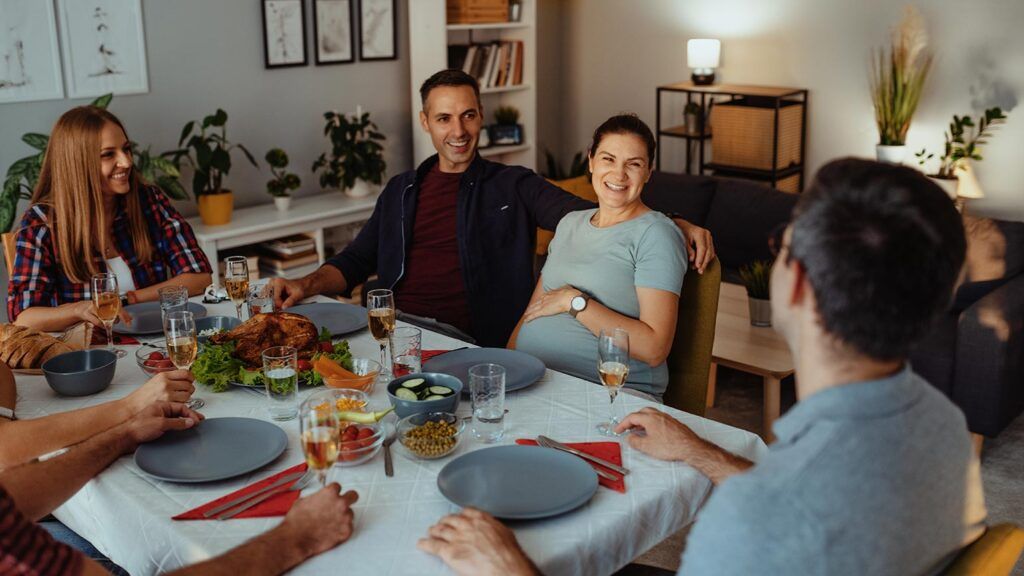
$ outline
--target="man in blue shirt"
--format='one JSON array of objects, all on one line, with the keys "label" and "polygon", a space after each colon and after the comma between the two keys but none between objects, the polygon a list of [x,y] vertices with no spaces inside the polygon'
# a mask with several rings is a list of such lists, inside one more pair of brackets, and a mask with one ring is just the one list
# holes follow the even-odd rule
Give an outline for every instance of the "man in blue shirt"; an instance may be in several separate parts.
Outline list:
[{"label": "man in blue shirt", "polygon": [[[950,199],[923,175],[909,168],[845,158],[824,166],[796,207],[794,219],[776,244],[777,256],[771,279],[773,326],[785,337],[797,363],[797,404],[773,427],[778,439],[757,465],[717,447],[664,413],[649,407],[626,417],[620,427],[632,447],[660,459],[686,462],[704,474],[717,486],[691,531],[680,572],[684,574],[930,574],[942,569],[964,545],[981,535],[985,513],[978,466],[962,413],[938,391],[913,373],[906,360],[912,345],[926,333],[936,316],[948,306],[966,254],[962,222]],[[507,529],[485,513],[471,510],[442,519],[418,546],[440,557],[459,573],[486,573],[490,568],[516,575],[536,572]]]}]

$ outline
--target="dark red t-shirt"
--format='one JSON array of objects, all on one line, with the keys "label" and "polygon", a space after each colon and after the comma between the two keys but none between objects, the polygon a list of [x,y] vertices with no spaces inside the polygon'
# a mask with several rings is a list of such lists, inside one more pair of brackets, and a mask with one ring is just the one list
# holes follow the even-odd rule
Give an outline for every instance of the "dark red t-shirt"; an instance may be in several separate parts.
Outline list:
[{"label": "dark red t-shirt", "polygon": [[461,173],[443,173],[436,163],[420,183],[411,243],[405,259],[405,272],[395,289],[396,308],[404,312],[434,319],[454,326],[467,333],[471,333],[470,313],[461,269],[457,239],[457,202]]}]

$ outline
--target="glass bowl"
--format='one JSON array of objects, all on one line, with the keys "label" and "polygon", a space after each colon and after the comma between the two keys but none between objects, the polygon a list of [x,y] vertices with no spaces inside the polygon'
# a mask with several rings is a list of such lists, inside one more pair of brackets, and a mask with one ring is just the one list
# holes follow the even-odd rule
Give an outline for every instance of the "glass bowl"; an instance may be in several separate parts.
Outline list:
[{"label": "glass bowl", "polygon": [[[400,420],[396,425],[397,445],[400,452],[407,457],[414,459],[431,460],[446,457],[455,451],[460,442],[465,425],[464,420],[449,412],[430,412],[410,415]],[[425,441],[416,437],[415,430],[429,423],[446,423],[454,427],[454,433],[447,438]]]},{"label": "glass bowl", "polygon": [[358,378],[352,378],[332,376],[324,376],[323,379],[326,386],[333,389],[350,389],[364,392],[368,394],[372,393],[378,376],[382,367],[379,362],[370,359],[362,358],[354,358],[352,361],[352,371]]},{"label": "glass bowl", "polygon": [[364,430],[371,430],[370,434],[363,432],[364,437],[353,440],[343,440],[339,442],[339,451],[335,466],[347,467],[360,465],[372,459],[380,450],[385,436],[385,427],[379,423],[371,424],[363,424],[348,423],[342,429],[343,439],[346,429],[353,428],[360,432]]},{"label": "glass bowl", "polygon": [[[162,372],[177,370],[169,358],[166,347],[153,345],[147,346],[140,346],[135,353],[135,357],[137,364],[149,377]],[[155,354],[161,354],[162,360],[156,359]]]},{"label": "glass bowl", "polygon": [[367,393],[358,390],[350,389],[324,389],[316,392],[310,396],[307,402],[317,402],[324,403],[329,402],[337,411],[344,411],[367,412],[369,401]]}]

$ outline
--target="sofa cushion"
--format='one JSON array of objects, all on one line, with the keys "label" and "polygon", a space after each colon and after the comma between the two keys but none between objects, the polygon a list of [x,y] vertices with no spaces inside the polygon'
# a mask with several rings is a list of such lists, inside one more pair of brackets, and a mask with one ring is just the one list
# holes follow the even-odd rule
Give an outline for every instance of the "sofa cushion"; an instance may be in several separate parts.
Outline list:
[{"label": "sofa cushion", "polygon": [[716,190],[705,225],[713,236],[717,255],[726,268],[734,269],[756,260],[771,260],[772,256],[768,244],[769,235],[780,225],[789,221],[799,196],[774,190],[766,185],[732,178],[716,178]]},{"label": "sofa cushion", "polygon": [[645,204],[656,211],[680,214],[688,222],[701,226],[705,225],[716,187],[715,178],[707,176],[679,174],[664,172],[655,172],[643,189],[642,198]]},{"label": "sofa cushion", "polygon": [[957,312],[962,311],[984,296],[1024,271],[1024,223],[1010,221],[964,216],[964,222],[967,245],[964,282],[957,288],[952,309]]}]

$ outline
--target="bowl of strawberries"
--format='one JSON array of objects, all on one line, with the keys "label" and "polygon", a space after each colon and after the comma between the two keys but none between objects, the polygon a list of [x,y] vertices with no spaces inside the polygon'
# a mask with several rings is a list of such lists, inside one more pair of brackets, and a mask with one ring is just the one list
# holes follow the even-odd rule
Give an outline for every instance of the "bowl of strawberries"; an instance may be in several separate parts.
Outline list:
[{"label": "bowl of strawberries", "polygon": [[138,366],[148,375],[152,376],[161,372],[171,371],[177,369],[169,357],[165,347],[153,345],[139,347],[135,355]]}]

